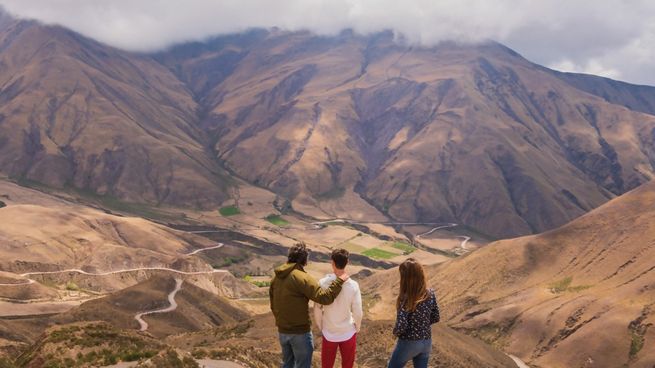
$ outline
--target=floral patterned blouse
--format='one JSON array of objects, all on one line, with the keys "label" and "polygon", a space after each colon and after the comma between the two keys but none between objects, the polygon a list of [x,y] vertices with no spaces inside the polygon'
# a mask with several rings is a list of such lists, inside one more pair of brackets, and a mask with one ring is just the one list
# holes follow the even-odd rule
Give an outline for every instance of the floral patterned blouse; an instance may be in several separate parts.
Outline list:
[{"label": "floral patterned blouse", "polygon": [[395,326],[393,332],[398,338],[405,340],[422,340],[431,339],[431,325],[440,321],[440,313],[435,294],[433,290],[429,288],[428,293],[428,298],[422,302],[418,304],[414,312],[408,312],[401,308],[397,311],[397,317]]}]

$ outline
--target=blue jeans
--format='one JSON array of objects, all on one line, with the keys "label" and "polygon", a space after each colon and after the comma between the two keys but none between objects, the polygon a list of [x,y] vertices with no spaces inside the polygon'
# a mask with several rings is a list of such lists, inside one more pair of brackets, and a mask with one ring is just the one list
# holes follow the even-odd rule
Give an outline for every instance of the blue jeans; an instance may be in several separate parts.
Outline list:
[{"label": "blue jeans", "polygon": [[402,368],[410,360],[412,360],[414,368],[427,368],[428,366],[429,355],[432,348],[432,343],[431,339],[421,340],[408,340],[398,339],[397,343],[388,364],[388,368]]},{"label": "blue jeans", "polygon": [[282,355],[283,359],[282,368],[311,368],[312,356],[314,348],[312,332],[301,334],[289,334],[279,333],[279,339],[282,350]]}]

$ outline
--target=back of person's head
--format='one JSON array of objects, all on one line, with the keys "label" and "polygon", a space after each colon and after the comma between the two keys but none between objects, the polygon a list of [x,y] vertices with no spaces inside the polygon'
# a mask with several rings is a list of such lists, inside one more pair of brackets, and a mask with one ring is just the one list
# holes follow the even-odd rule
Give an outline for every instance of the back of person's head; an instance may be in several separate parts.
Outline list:
[{"label": "back of person's head", "polygon": [[427,299],[426,279],[423,267],[413,258],[409,258],[399,265],[400,279],[400,289],[396,305],[397,309],[403,309],[410,312],[415,311],[418,304]]},{"label": "back of person's head", "polygon": [[303,266],[307,265],[308,257],[309,253],[304,242],[300,242],[291,247],[288,253],[288,263],[295,263],[299,264]]},{"label": "back of person's head", "polygon": [[335,265],[337,269],[342,270],[345,268],[348,263],[349,259],[349,253],[346,249],[340,248],[341,249],[336,249],[332,251],[331,256],[331,258]]}]

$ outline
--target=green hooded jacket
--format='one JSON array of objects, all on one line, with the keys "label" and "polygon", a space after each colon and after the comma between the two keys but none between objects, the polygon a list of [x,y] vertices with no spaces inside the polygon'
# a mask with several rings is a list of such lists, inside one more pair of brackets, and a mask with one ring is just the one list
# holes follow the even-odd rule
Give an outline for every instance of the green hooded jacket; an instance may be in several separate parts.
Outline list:
[{"label": "green hooded jacket", "polygon": [[322,289],[316,280],[303,270],[301,265],[294,263],[287,263],[276,268],[274,277],[269,288],[270,304],[279,332],[289,334],[301,334],[309,332],[311,327],[308,302],[310,300],[323,305],[331,304],[341,291],[343,281],[338,278],[326,289]]}]

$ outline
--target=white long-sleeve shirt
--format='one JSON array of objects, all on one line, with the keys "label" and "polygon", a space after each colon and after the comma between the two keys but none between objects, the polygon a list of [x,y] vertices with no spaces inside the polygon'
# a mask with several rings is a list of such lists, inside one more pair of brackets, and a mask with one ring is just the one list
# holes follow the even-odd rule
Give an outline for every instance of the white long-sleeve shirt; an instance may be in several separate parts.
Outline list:
[{"label": "white long-sleeve shirt", "polygon": [[[349,340],[354,334],[360,330],[362,317],[363,316],[361,295],[358,283],[350,278],[342,286],[341,291],[332,304],[324,306],[317,304],[314,305],[314,314],[315,320],[324,337],[329,341],[334,342],[339,342]],[[336,277],[336,274],[328,274],[318,282],[322,288],[327,288]]]}]

